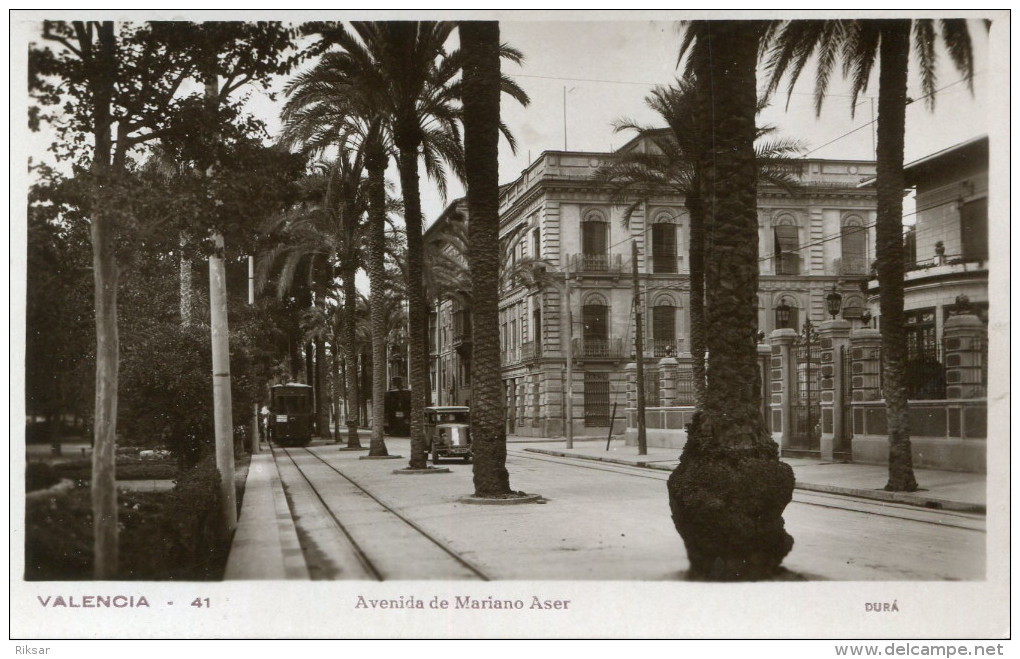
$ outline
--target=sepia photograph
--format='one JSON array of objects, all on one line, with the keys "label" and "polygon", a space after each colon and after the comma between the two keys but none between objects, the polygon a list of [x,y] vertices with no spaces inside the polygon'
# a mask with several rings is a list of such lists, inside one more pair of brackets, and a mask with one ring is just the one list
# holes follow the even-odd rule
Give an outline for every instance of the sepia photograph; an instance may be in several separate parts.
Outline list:
[{"label": "sepia photograph", "polygon": [[1010,628],[1009,265],[1009,11],[383,11],[22,10],[11,12],[10,633],[14,654],[44,654],[84,639],[681,639],[708,641],[790,642],[779,656],[1003,654]]}]

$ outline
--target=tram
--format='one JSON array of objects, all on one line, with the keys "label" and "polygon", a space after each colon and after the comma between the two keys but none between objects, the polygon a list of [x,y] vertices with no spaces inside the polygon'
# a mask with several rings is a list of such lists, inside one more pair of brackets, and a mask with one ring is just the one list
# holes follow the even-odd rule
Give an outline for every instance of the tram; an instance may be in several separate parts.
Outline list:
[{"label": "tram", "polygon": [[276,384],[271,388],[270,416],[269,421],[270,441],[280,446],[304,446],[310,443],[312,435],[314,417],[313,387],[299,383]]}]

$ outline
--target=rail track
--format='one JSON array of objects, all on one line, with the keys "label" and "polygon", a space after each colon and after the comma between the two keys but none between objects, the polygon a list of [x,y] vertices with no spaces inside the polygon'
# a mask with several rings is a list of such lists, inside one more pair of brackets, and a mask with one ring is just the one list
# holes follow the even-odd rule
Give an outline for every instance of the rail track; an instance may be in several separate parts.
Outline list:
[{"label": "rail track", "polygon": [[287,496],[299,528],[299,535],[313,578],[328,579],[356,579],[381,581],[403,579],[490,580],[490,576],[440,539],[407,517],[309,448],[275,448],[273,454],[287,490]]}]

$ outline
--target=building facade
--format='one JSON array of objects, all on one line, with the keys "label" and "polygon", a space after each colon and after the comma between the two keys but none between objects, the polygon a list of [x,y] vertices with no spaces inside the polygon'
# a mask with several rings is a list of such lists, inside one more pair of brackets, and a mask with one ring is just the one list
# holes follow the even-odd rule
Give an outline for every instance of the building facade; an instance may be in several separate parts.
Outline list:
[{"label": "building facade", "polygon": [[[623,432],[627,393],[627,365],[635,361],[634,248],[635,243],[647,372],[666,354],[689,361],[689,218],[681,195],[652,196],[624,222],[625,206],[610,199],[610,191],[593,180],[594,172],[615,153],[546,151],[500,191],[500,234],[506,250],[506,267],[528,258],[547,272],[542,284],[508,281],[500,294],[500,323],[508,433],[519,435],[551,437],[563,435],[566,422],[572,423],[575,437]],[[767,333],[776,328],[775,308],[781,304],[791,309],[787,326],[800,328],[806,318],[825,319],[825,297],[835,285],[844,298],[843,316],[858,323],[866,304],[861,282],[866,280],[874,253],[875,194],[861,183],[875,174],[873,161],[806,159],[798,162],[800,186],[794,195],[766,186],[759,186],[759,242],[761,282],[758,298],[759,329]],[[454,302],[436,302],[434,345],[439,382],[455,373],[458,387],[465,385],[464,351],[452,339],[458,313],[467,316]],[[444,223],[459,207],[456,201],[428,231],[440,232]],[[568,350],[572,375],[573,405],[566,405]],[[653,148],[635,139],[620,150]],[[650,404],[657,403],[658,387],[649,387]],[[469,403],[469,393],[455,402]]]},{"label": "building facade", "polygon": [[[945,322],[956,310],[956,297],[967,296],[972,312],[988,324],[988,274],[989,258],[988,239],[989,147],[986,135],[949,148],[904,166],[906,187],[914,190],[916,209],[914,226],[905,233],[906,269],[904,280],[904,308],[908,330],[908,348],[914,356],[932,355],[940,359]],[[880,323],[878,280],[870,280],[868,306]]]}]

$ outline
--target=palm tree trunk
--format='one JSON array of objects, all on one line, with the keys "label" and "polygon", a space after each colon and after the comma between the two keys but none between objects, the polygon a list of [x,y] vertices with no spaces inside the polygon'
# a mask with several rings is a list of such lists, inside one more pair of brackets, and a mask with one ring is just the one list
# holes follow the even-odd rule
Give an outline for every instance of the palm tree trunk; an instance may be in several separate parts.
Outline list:
[{"label": "palm tree trunk", "polygon": [[412,121],[411,125],[397,134],[398,168],[404,205],[404,212],[407,237],[407,278],[409,330],[410,391],[411,395],[410,414],[410,452],[409,469],[427,469],[424,435],[424,398],[428,375],[428,354],[425,339],[427,328],[427,304],[423,288],[423,245],[418,164],[419,127]]},{"label": "palm tree trunk", "polygon": [[469,253],[472,293],[473,352],[472,357],[472,447],[475,458],[474,475],[475,495],[482,497],[502,496],[511,492],[506,464],[506,439],[500,366],[498,315],[499,242],[498,195],[498,154],[500,86],[499,24],[493,21],[460,22],[459,31],[464,56],[464,87],[465,167],[467,178]]},{"label": "palm tree trunk", "polygon": [[905,372],[907,351],[903,309],[904,302],[903,283],[904,271],[902,225],[902,192],[904,188],[903,161],[908,62],[911,20],[890,20],[883,22],[880,47],[879,111],[877,133],[877,186],[876,253],[880,296],[882,351],[884,363],[883,386],[886,402],[889,437],[889,479],[885,489],[895,491],[916,491],[918,486],[913,473]]},{"label": "palm tree trunk", "polygon": [[760,412],[760,390],[757,386],[756,297],[758,286],[758,255],[755,152],[756,58],[760,26],[752,21],[708,21],[692,28],[701,30],[694,64],[702,99],[712,110],[706,113],[709,134],[713,136],[712,150],[704,158],[702,187],[709,249],[705,257],[706,341],[709,356],[704,411],[695,418],[679,464],[668,480],[670,505],[675,526],[684,540],[692,578],[723,580],[752,580],[773,576],[794,542],[785,531],[781,513],[792,496],[794,481],[792,469],[778,460],[778,448],[766,432]]},{"label": "palm tree trunk", "polygon": [[[705,363],[704,272],[705,243],[704,238],[704,208],[699,194],[692,194],[687,197],[686,202],[690,217],[690,244],[689,248],[690,270],[690,300],[689,304],[691,325],[690,329],[692,366],[694,384],[695,412],[703,411],[706,385],[705,374]],[[695,185],[700,185],[696,179]]]},{"label": "palm tree trunk", "polygon": [[384,439],[386,374],[386,343],[385,266],[385,178],[386,154],[381,144],[374,142],[368,147],[371,151],[367,156],[367,167],[369,178],[369,252],[367,265],[370,279],[370,310],[372,353],[372,378],[373,418],[369,456],[388,456]]},{"label": "palm tree trunk", "polygon": [[345,264],[342,273],[342,284],[344,289],[345,305],[344,323],[347,396],[347,415],[346,422],[348,434],[347,441],[347,447],[352,449],[361,447],[358,435],[360,390],[358,380],[359,373],[356,328],[356,301],[355,270],[351,265]]},{"label": "palm tree trunk", "polygon": [[322,336],[315,339],[315,400],[317,420],[317,429],[320,437],[329,438],[329,400],[326,390],[326,384],[328,380],[328,364],[326,356],[325,341]]}]

